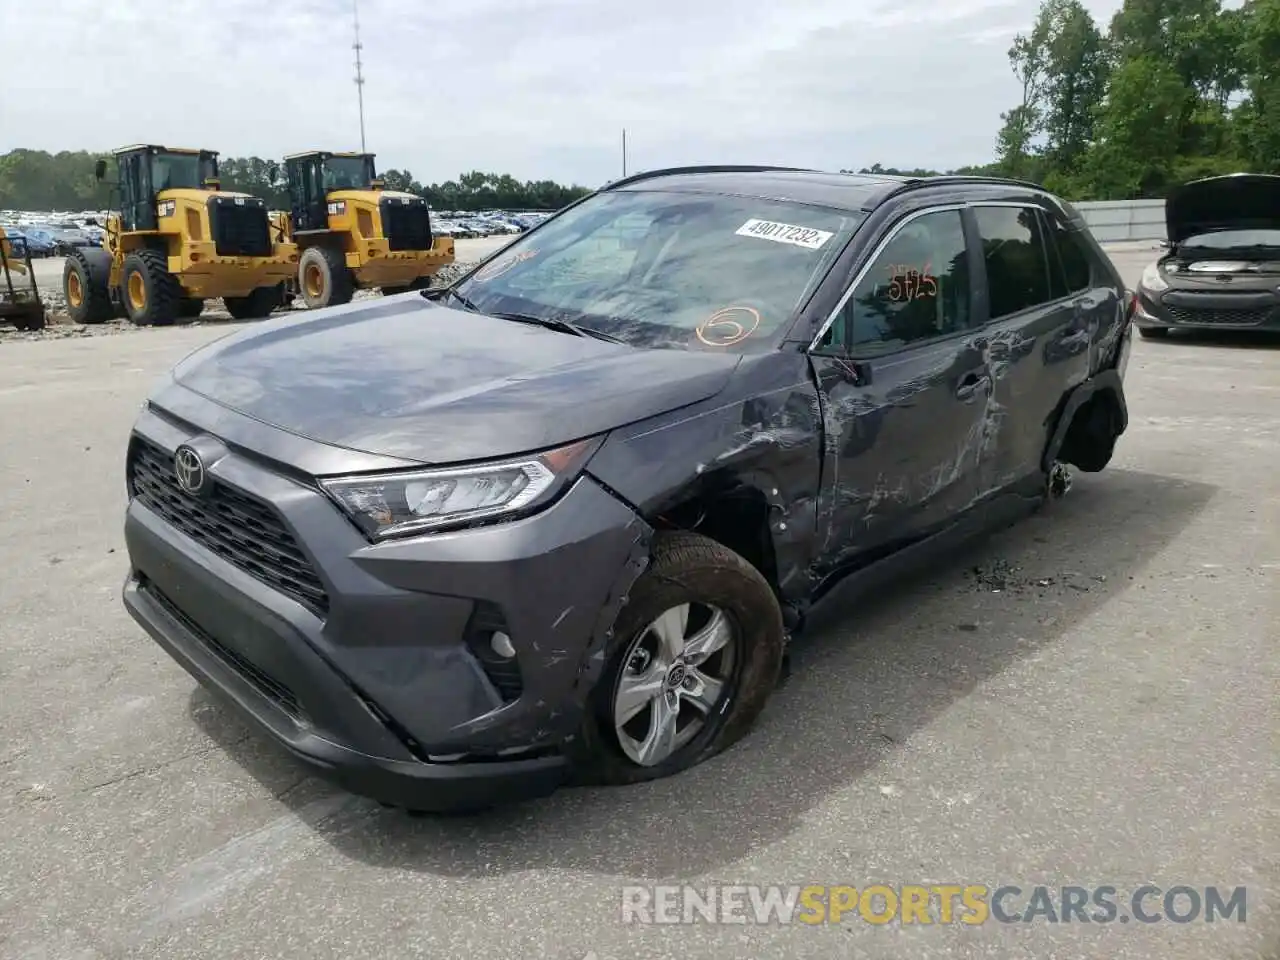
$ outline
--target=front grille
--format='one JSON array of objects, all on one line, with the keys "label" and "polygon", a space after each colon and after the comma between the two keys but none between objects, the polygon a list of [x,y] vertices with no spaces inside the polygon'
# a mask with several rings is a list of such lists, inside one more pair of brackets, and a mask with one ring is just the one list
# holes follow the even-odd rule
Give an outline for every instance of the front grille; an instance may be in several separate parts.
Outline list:
[{"label": "front grille", "polygon": [[1193,324],[1216,324],[1240,326],[1255,326],[1265,323],[1271,318],[1275,308],[1270,306],[1243,308],[1189,308],[1185,306],[1165,304],[1172,319],[1180,323]]},{"label": "front grille", "polygon": [[171,526],[266,585],[295,600],[319,616],[327,615],[329,597],[315,570],[275,510],[266,503],[223,484],[216,484],[206,496],[194,497],[179,488],[174,472],[172,455],[139,436],[131,442],[128,463],[128,480],[132,495]]},{"label": "front grille", "polygon": [[[221,256],[242,256],[263,257],[271,255],[272,249],[267,211],[260,200],[240,198],[215,198],[210,199],[208,206],[211,232],[217,254]],[[243,204],[237,203],[237,199],[243,200]]]},{"label": "front grille", "polygon": [[429,219],[430,215],[427,205],[420,201],[401,202],[394,198],[384,198],[381,202],[381,214],[384,233],[391,251],[429,250],[432,246],[432,236]]},{"label": "front grille", "polygon": [[238,653],[222,644],[179,608],[175,602],[149,581],[141,580],[139,589],[152,599],[167,613],[213,653],[234,669],[261,693],[274,702],[296,719],[305,719],[306,715],[293,690],[270,675]]}]

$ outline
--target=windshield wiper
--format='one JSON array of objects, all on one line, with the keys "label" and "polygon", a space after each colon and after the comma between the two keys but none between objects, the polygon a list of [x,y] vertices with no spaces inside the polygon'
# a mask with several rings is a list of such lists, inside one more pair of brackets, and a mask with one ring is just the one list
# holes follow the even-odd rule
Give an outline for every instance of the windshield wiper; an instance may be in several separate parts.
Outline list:
[{"label": "windshield wiper", "polygon": [[590,337],[613,343],[625,343],[619,338],[604,332],[581,326],[560,318],[538,316],[530,314],[507,312],[495,312],[490,315],[500,318],[535,325],[581,337]]},{"label": "windshield wiper", "polygon": [[451,286],[444,289],[440,295],[442,298],[450,296],[456,299],[467,309],[473,312],[481,312],[471,300],[457,291],[454,287]]}]

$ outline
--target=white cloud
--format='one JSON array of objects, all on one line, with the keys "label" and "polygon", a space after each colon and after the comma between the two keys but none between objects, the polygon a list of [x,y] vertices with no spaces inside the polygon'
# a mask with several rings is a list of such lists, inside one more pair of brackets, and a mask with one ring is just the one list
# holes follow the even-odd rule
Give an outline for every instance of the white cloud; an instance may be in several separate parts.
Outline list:
[{"label": "white cloud", "polygon": [[[367,135],[382,167],[408,168],[421,180],[442,180],[474,168],[597,185],[620,171],[620,128],[627,127],[631,170],[684,162],[769,162],[834,169],[872,164],[948,167],[990,159],[1000,116],[1019,96],[1005,55],[1012,35],[1031,26],[1036,0],[961,0],[915,8],[874,0],[652,0],[640,5],[604,0],[361,0]],[[351,149],[359,146],[350,0],[48,0],[5,4],[0,44],[7,93],[0,101],[0,152],[18,146],[53,150],[112,147],[140,140],[206,147],[231,155],[276,156],[311,147]],[[1088,4],[1104,28],[1117,4],[1095,0]]]}]

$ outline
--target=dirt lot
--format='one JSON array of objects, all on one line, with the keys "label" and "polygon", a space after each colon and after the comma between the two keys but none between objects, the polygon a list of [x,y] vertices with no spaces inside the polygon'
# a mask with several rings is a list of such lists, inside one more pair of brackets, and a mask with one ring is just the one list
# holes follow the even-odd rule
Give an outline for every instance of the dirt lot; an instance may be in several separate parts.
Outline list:
[{"label": "dirt lot", "polygon": [[[798,650],[796,670],[750,739],[709,765],[674,780],[623,791],[567,791],[543,802],[477,818],[411,819],[313,781],[199,688],[129,621],[121,606],[124,440],[140,401],[169,364],[227,328],[211,324],[122,336],[0,344],[0,780],[0,957],[52,960],[115,958],[556,958],[903,957],[1275,960],[1280,956],[1280,830],[1276,698],[1280,669],[1280,342],[1196,337],[1137,343],[1128,376],[1132,424],[1107,472],[1083,477],[1053,510],[982,542],[891,592],[836,615]],[[1247,922],[875,926],[849,916],[841,926],[636,927],[620,923],[621,886],[684,881],[700,884],[1008,884],[1247,887]],[[1116,253],[1131,282],[1152,252]]]}]

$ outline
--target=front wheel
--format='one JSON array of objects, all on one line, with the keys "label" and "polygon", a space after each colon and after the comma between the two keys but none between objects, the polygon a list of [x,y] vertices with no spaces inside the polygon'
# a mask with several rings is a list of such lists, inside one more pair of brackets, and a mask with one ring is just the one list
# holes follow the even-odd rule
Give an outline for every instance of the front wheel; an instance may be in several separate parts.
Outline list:
[{"label": "front wheel", "polygon": [[351,300],[355,290],[354,279],[346,264],[345,257],[341,251],[321,246],[305,249],[299,260],[299,289],[307,307],[313,309],[344,304]]},{"label": "front wheel", "polygon": [[619,615],[608,652],[608,664],[594,692],[577,748],[579,778],[588,783],[625,784],[663,778],[694,766],[732,745],[752,727],[780,678],[785,643],[782,613],[766,579],[740,555],[716,542],[696,534],[681,532],[660,534],[654,545],[653,562],[632,588],[629,601]]}]

